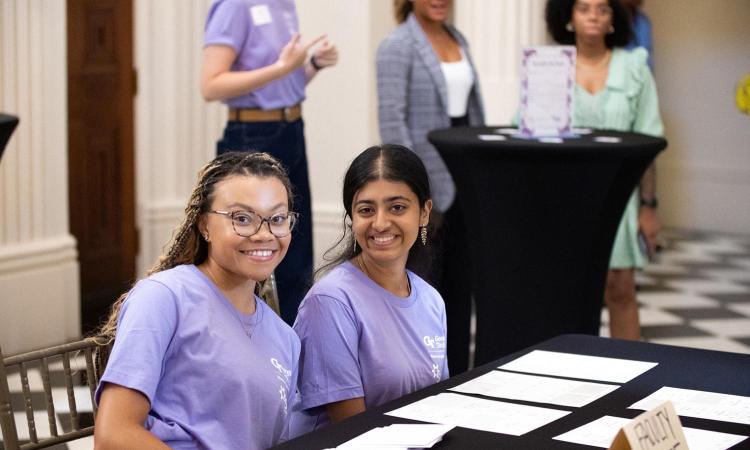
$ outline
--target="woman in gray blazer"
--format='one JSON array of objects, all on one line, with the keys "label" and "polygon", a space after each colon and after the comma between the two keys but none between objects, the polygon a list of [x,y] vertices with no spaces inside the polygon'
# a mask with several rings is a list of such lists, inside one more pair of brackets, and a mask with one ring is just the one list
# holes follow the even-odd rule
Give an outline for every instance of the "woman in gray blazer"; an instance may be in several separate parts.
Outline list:
[{"label": "woman in gray blazer", "polygon": [[430,223],[437,224],[430,240],[435,256],[431,273],[423,275],[441,292],[446,304],[448,323],[448,358],[452,374],[462,373],[468,366],[469,324],[471,307],[468,275],[470,256],[466,254],[465,233],[459,204],[455,200],[455,186],[446,165],[437,151],[427,140],[427,134],[432,130],[457,126],[478,126],[484,124],[484,113],[477,74],[465,38],[446,21],[452,7],[452,0],[394,0],[396,20],[400,25],[380,43],[376,59],[379,127],[382,142],[400,144],[410,148],[422,159],[428,171],[435,208]]}]

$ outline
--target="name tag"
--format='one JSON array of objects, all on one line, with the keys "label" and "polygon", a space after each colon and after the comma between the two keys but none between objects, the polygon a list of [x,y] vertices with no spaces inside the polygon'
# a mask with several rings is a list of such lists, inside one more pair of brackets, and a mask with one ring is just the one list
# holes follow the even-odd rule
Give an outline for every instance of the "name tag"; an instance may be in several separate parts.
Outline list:
[{"label": "name tag", "polygon": [[687,449],[687,443],[679,417],[676,413],[671,402],[667,401],[659,406],[636,417],[619,431],[610,447],[610,450],[680,450]]},{"label": "name tag", "polygon": [[269,9],[267,5],[263,4],[262,5],[258,5],[250,7],[251,18],[252,16],[253,25],[258,26],[264,25],[268,24],[272,22],[272,17]]}]

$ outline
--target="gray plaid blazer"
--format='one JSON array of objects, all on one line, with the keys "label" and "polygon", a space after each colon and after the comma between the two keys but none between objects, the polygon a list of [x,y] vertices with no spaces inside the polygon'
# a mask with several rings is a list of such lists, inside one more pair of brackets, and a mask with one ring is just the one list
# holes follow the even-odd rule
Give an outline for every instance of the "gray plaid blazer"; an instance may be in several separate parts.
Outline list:
[{"label": "gray plaid blazer", "polygon": [[[379,129],[382,142],[399,144],[409,147],[417,153],[425,164],[429,176],[433,200],[437,209],[443,213],[449,208],[455,198],[455,186],[446,165],[437,151],[427,140],[428,131],[450,127],[451,123],[447,110],[447,87],[438,59],[415,17],[411,13],[408,18],[380,43],[376,59]],[[465,39],[454,27],[447,25],[449,31],[461,46],[473,70],[475,82],[468,101],[468,119],[471,126],[484,125],[484,113],[477,74]]]}]

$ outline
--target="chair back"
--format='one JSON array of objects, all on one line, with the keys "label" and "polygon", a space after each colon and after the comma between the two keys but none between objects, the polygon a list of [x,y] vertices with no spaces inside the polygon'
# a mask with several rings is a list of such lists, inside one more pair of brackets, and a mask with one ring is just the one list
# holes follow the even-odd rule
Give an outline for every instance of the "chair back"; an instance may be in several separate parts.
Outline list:
[{"label": "chair back", "polygon": [[[0,425],[5,449],[40,449],[92,435],[94,430],[94,419],[96,415],[95,390],[98,383],[94,361],[94,352],[100,346],[89,339],[11,356],[4,356],[0,347]],[[27,434],[16,422],[15,416],[20,416],[25,412]],[[46,408],[46,424],[43,416]],[[23,431],[19,439],[19,430]]]},{"label": "chair back", "polygon": [[272,273],[270,277],[265,281],[259,295],[272,310],[276,312],[276,314],[280,316],[280,306],[277,289],[277,286],[274,273]]}]

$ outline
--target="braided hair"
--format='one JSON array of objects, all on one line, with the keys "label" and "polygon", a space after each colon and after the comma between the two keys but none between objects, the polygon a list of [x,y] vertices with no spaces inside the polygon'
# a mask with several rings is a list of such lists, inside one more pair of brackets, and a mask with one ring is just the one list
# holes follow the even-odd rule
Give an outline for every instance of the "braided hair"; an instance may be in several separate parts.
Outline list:
[{"label": "braided hair", "polygon": [[[210,210],[216,185],[223,180],[232,176],[257,176],[262,178],[273,177],[281,181],[287,190],[289,211],[293,210],[293,193],[292,186],[286,171],[278,160],[266,153],[258,152],[227,152],[217,157],[202,168],[198,174],[198,180],[185,209],[185,216],[179,227],[175,230],[171,239],[165,247],[166,250],[151,269],[146,272],[147,276],[185,264],[199,265],[206,260],[208,253],[208,243],[200,233],[199,224],[201,217]],[[97,357],[97,371],[101,376],[108,357],[108,351],[115,338],[118,317],[122,306],[130,291],[122,294],[112,305],[109,317],[90,339],[97,343],[100,347]],[[256,283],[256,289],[262,288],[261,283]]]}]

